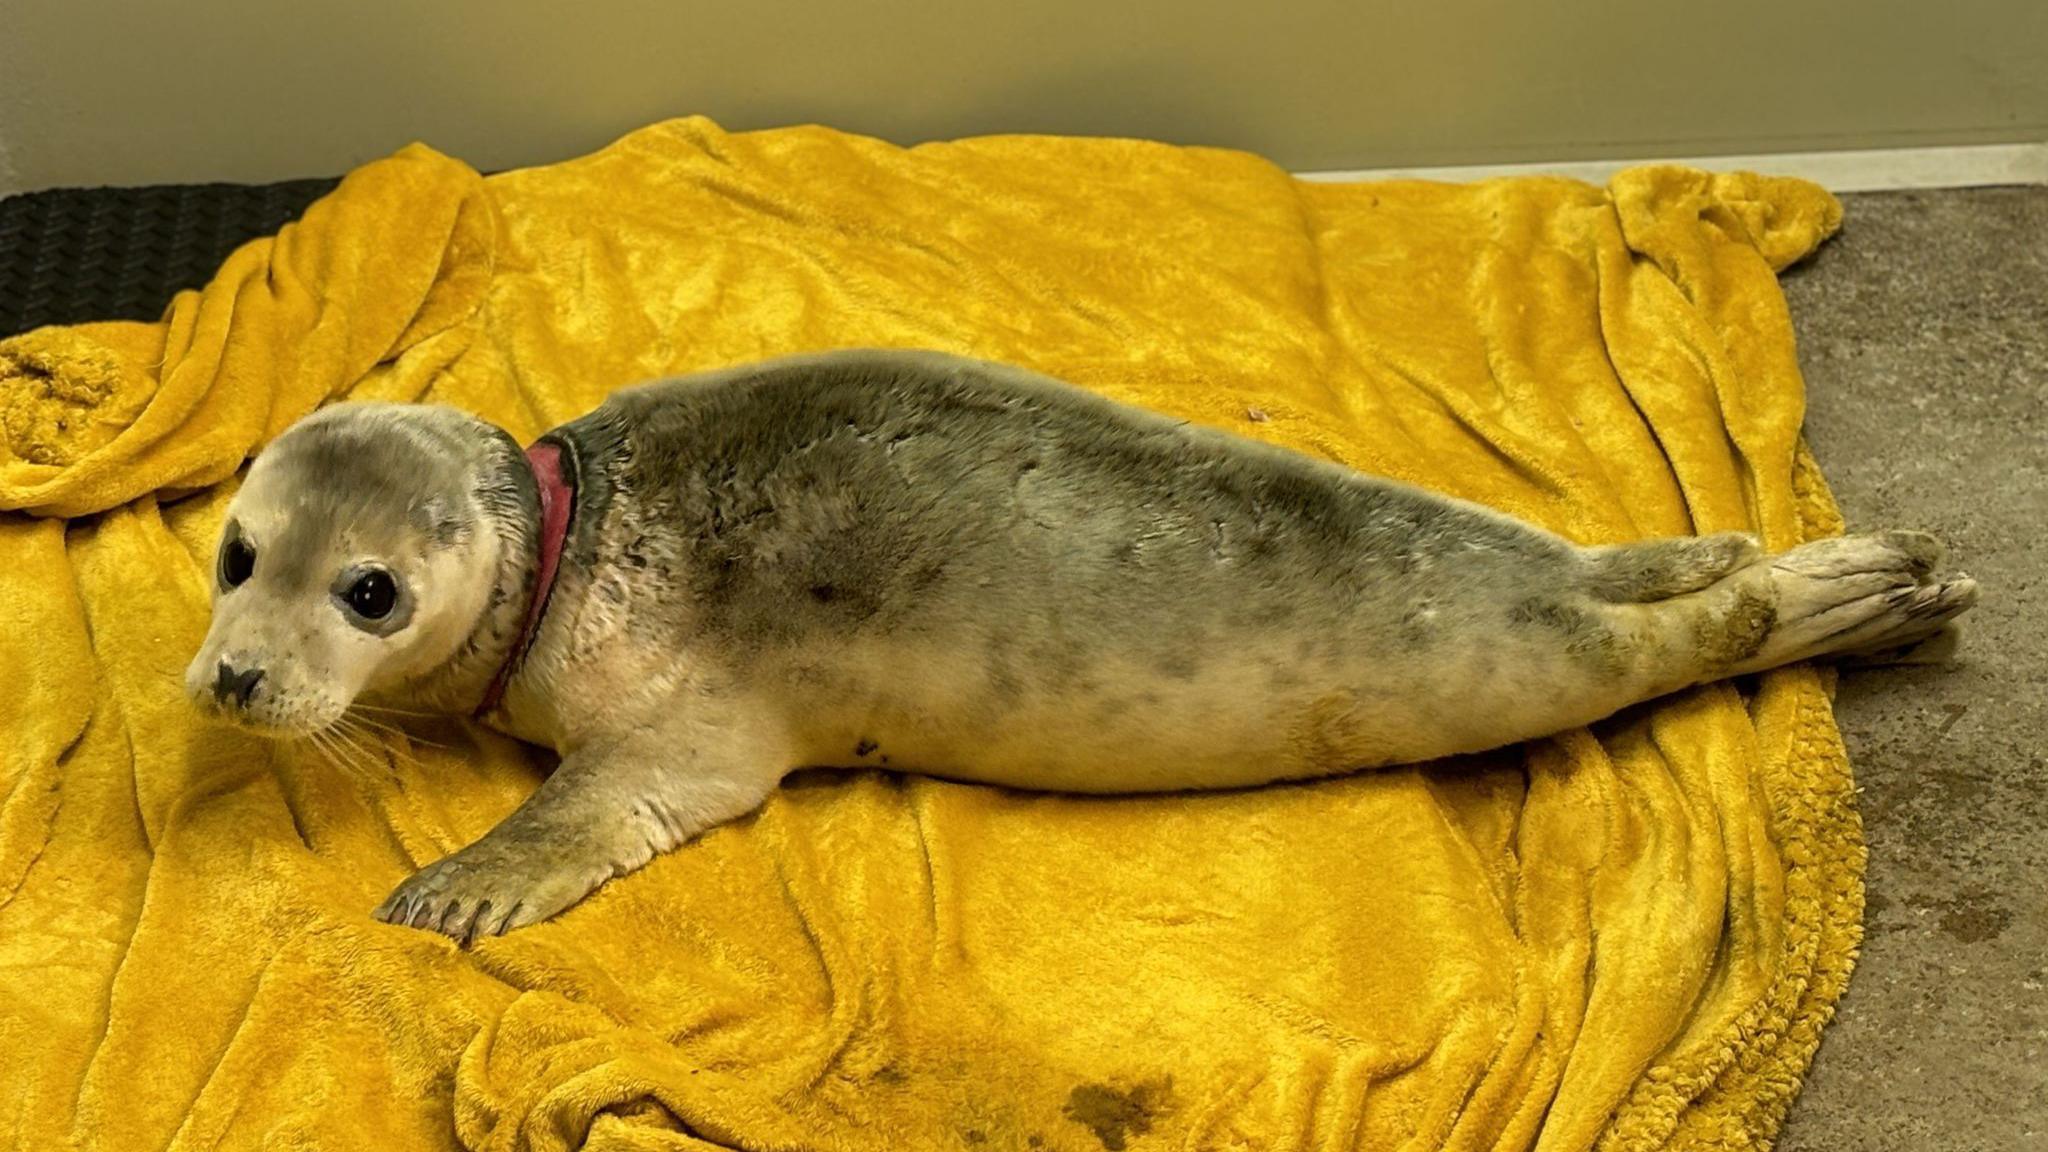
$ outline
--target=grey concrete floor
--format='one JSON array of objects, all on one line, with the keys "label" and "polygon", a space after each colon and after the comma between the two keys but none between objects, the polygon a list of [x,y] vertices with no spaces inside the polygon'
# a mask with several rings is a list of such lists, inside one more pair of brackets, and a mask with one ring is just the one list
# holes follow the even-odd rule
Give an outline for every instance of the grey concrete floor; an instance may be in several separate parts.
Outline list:
[{"label": "grey concrete floor", "polygon": [[1848,195],[1845,231],[1786,279],[1809,393],[1808,435],[1851,528],[1922,527],[1946,539],[1955,565],[1980,579],[1983,599],[1971,615],[1959,664],[1945,668],[1888,669],[1844,674],[1836,708],[1858,780],[1869,852],[1866,937],[1855,975],[1779,1143],[1780,1152],[2048,1149],[2048,578],[2048,187]]}]

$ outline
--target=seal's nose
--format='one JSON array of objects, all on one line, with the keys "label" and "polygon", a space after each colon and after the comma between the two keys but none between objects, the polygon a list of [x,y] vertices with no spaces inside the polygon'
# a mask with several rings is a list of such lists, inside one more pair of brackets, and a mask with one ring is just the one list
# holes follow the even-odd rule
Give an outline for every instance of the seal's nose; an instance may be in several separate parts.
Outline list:
[{"label": "seal's nose", "polygon": [[216,700],[225,704],[231,696],[237,705],[246,707],[264,674],[261,669],[250,669],[238,672],[225,661],[218,664],[217,677],[213,690]]}]

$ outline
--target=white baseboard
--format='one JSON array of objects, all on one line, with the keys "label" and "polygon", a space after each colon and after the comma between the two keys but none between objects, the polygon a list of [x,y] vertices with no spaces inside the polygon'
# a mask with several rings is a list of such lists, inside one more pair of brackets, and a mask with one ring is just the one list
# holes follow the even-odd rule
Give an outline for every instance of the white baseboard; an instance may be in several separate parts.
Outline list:
[{"label": "white baseboard", "polygon": [[1558,175],[1602,185],[1619,170],[1645,163],[1677,163],[1714,171],[1749,171],[1808,179],[1834,192],[1972,187],[2023,184],[2048,184],[2048,142],[2023,144],[1912,148],[1650,159],[1307,172],[1297,174],[1301,179],[1326,182],[1349,182],[1401,179],[1466,182],[1501,176]]}]

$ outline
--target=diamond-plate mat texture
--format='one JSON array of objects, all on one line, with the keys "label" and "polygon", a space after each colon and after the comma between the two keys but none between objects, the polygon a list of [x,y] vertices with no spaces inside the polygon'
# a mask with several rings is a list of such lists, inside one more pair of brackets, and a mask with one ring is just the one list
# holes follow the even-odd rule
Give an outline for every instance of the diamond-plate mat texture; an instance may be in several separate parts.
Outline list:
[{"label": "diamond-plate mat texture", "polygon": [[0,337],[47,325],[110,319],[155,319],[178,290],[203,285],[226,256],[245,241],[274,232],[335,185],[335,179],[307,179],[264,185],[213,184],[54,190],[0,198]]}]

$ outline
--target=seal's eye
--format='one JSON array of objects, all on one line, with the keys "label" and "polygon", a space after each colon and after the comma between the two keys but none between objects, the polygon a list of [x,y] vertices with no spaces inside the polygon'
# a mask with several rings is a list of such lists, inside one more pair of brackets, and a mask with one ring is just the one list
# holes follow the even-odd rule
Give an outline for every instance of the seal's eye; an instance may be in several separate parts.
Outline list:
[{"label": "seal's eye", "polygon": [[373,570],[362,575],[349,585],[344,595],[349,607],[358,615],[369,620],[381,620],[392,612],[397,600],[397,589],[393,578],[386,572]]},{"label": "seal's eye", "polygon": [[254,549],[243,539],[237,537],[227,541],[222,548],[219,561],[220,579],[225,586],[231,588],[238,587],[252,575],[255,558]]}]

